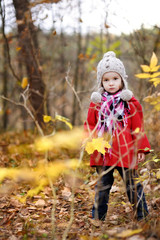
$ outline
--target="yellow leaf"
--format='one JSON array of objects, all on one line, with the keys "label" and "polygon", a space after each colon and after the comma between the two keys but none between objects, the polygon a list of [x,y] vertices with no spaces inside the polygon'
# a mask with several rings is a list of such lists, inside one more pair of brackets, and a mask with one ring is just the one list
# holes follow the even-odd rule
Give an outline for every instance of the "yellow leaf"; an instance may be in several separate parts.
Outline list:
[{"label": "yellow leaf", "polygon": [[147,65],[141,65],[142,70],[145,72],[150,72],[151,70],[149,66]]},{"label": "yellow leaf", "polygon": [[151,72],[155,72],[159,70],[160,66],[160,65],[156,66],[151,69]]},{"label": "yellow leaf", "polygon": [[20,51],[21,49],[21,47],[16,47],[16,51]]},{"label": "yellow leaf", "polygon": [[139,133],[140,132],[140,128],[136,128],[134,132],[135,133]]},{"label": "yellow leaf", "polygon": [[160,103],[158,103],[158,104],[154,106],[154,107],[156,111],[160,111]]},{"label": "yellow leaf", "polygon": [[85,150],[86,150],[88,154],[92,154],[95,150],[95,148],[92,142],[88,142],[86,145]]},{"label": "yellow leaf", "polygon": [[153,82],[159,80],[160,78],[151,78],[149,81]]},{"label": "yellow leaf", "polygon": [[43,117],[43,121],[46,123],[50,122],[52,120],[51,116],[45,115]]},{"label": "yellow leaf", "polygon": [[143,79],[152,77],[151,76],[151,74],[143,73],[138,74],[134,75],[138,78]]},{"label": "yellow leaf", "polygon": [[76,149],[80,148],[81,142],[82,142],[83,132],[81,129],[75,128],[75,129],[67,131],[62,131],[58,133],[55,134],[52,139],[53,139],[54,145],[55,148],[58,149],[64,148],[67,149]]},{"label": "yellow leaf", "polygon": [[160,72],[156,72],[158,73],[153,73],[151,76],[151,78],[157,78],[155,77],[160,76]]},{"label": "yellow leaf", "polygon": [[160,179],[160,169],[156,174],[157,179]]},{"label": "yellow leaf", "polygon": [[133,230],[131,229],[127,229],[129,230],[125,230],[120,233],[116,234],[116,237],[125,238],[126,238],[139,233],[142,232],[143,229],[137,229]]},{"label": "yellow leaf", "polygon": [[106,140],[105,145],[106,148],[111,148],[111,146]]},{"label": "yellow leaf", "polygon": [[28,78],[26,77],[25,76],[22,80],[21,86],[23,89],[27,87],[28,83]]},{"label": "yellow leaf", "polygon": [[156,105],[158,103],[157,100],[155,100],[149,103],[152,105]]},{"label": "yellow leaf", "polygon": [[54,146],[52,138],[47,137],[43,137],[38,139],[35,141],[35,148],[37,151],[41,151],[44,152],[50,150],[52,150]]},{"label": "yellow leaf", "polygon": [[148,96],[143,99],[145,102],[149,102],[152,101],[152,97],[150,96]]},{"label": "yellow leaf", "polygon": [[95,140],[95,138],[91,141],[93,142],[88,142],[86,145],[85,149],[89,155],[90,154],[91,154],[96,150],[104,155],[106,151],[105,148],[111,148],[110,144],[106,141],[105,142],[104,138],[96,138]]},{"label": "yellow leaf", "polygon": [[157,65],[158,61],[158,60],[154,52],[153,52],[150,62],[150,67],[151,69],[155,67]]},{"label": "yellow leaf", "polygon": [[44,151],[44,152],[48,150],[56,150],[56,151],[60,149],[79,149],[81,145],[82,142],[83,132],[81,129],[82,128],[74,128],[76,129],[65,131],[61,131],[56,133],[54,136],[38,138],[35,142],[35,149],[38,151]]},{"label": "yellow leaf", "polygon": [[54,161],[54,163],[52,163],[44,164],[44,162],[40,164],[39,163],[37,167],[30,169],[32,168],[0,168],[0,181],[2,181],[6,178],[12,179],[20,184],[26,182],[32,186],[33,186],[22,199],[17,197],[21,202],[25,203],[27,197],[33,197],[33,196],[38,194],[39,192],[43,190],[44,186],[48,185],[50,180],[55,181],[60,174],[65,173],[69,173],[70,170],[73,169],[77,168],[79,165],[79,160],[77,159],[69,159],[71,160],[66,160]]},{"label": "yellow leaf", "polygon": [[69,119],[64,117],[60,115],[56,115],[55,119],[63,122],[71,129],[73,128],[72,124],[68,121],[71,121]]},{"label": "yellow leaf", "polygon": [[159,83],[160,85],[160,78],[155,81],[153,82],[155,83],[153,83],[156,88]]}]

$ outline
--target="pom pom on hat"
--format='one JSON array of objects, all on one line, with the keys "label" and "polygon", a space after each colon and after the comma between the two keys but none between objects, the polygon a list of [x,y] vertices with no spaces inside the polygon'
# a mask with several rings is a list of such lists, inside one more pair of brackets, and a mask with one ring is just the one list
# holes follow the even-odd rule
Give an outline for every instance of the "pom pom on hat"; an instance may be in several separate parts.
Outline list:
[{"label": "pom pom on hat", "polygon": [[98,92],[93,92],[91,95],[91,100],[93,103],[97,103],[101,102],[101,98],[102,98],[101,94]]},{"label": "pom pom on hat", "polygon": [[131,91],[127,89],[123,90],[122,91],[120,94],[120,98],[124,101],[129,101],[133,96],[133,95],[132,91]]}]

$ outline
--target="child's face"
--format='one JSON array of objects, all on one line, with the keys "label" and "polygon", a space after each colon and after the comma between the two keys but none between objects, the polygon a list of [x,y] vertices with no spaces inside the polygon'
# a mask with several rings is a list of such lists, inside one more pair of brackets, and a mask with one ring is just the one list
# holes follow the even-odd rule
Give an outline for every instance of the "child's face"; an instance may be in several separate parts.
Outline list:
[{"label": "child's face", "polygon": [[121,88],[122,90],[123,84],[121,77],[118,73],[114,72],[108,72],[104,74],[102,78],[102,85],[107,92],[113,94],[120,90]]}]

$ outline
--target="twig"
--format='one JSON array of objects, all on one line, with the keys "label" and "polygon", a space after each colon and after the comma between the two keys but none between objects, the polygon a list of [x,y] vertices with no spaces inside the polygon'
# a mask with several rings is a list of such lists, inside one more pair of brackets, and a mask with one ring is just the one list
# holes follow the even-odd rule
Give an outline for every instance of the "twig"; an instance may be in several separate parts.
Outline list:
[{"label": "twig", "polygon": [[69,65],[68,69],[67,74],[65,78],[65,79],[67,83],[70,87],[75,95],[79,104],[80,109],[82,110],[82,105],[79,97],[75,89],[72,85],[69,80],[69,75],[71,67]]},{"label": "twig", "polygon": [[0,96],[1,98],[6,100],[18,106],[21,106],[25,108],[28,113],[31,117],[33,121],[34,121],[37,128],[41,136],[44,136],[42,129],[39,124],[37,120],[35,118],[31,111],[27,106],[26,102],[26,98],[25,98],[24,94],[21,94],[22,97],[24,101],[24,103],[16,102],[4,96]]},{"label": "twig", "polygon": [[70,218],[69,223],[65,231],[64,232],[63,237],[62,235],[62,240],[66,240],[68,233],[72,225],[74,218],[74,188],[73,186],[72,196],[71,194],[72,200],[71,205]]}]

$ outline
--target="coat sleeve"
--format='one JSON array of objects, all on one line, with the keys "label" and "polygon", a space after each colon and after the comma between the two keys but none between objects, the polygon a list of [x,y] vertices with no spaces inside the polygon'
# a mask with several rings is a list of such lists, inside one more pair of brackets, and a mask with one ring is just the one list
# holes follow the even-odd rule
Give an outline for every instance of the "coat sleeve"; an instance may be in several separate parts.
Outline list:
[{"label": "coat sleeve", "polygon": [[89,107],[88,112],[87,119],[84,124],[84,127],[86,131],[90,131],[88,130],[93,131],[95,129],[98,119],[98,110],[99,106],[91,102]]},{"label": "coat sleeve", "polygon": [[149,143],[148,139],[144,131],[143,113],[141,104],[134,98],[134,100],[130,102],[131,117],[132,121],[131,129],[134,142],[136,146],[136,148],[138,152],[149,153],[151,149],[151,147]]}]

